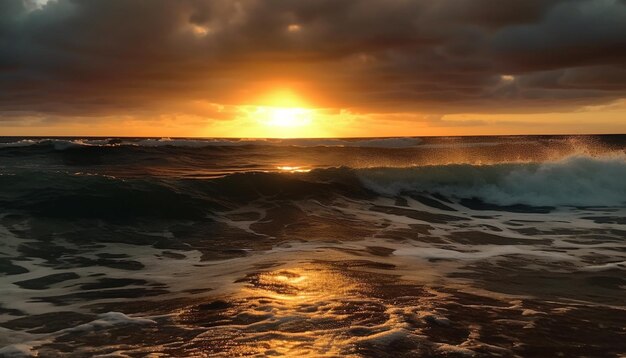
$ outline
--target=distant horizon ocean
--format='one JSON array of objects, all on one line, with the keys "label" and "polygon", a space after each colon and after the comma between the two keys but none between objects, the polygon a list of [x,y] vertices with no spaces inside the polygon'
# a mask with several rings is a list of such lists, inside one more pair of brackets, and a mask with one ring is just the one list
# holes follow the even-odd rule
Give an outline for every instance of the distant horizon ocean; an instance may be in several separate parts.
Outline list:
[{"label": "distant horizon ocean", "polygon": [[626,312],[626,135],[514,135],[502,136],[279,139],[93,137],[0,137],[0,356],[188,356],[289,355],[315,357],[433,355],[456,356],[620,356],[626,353],[624,319]]}]

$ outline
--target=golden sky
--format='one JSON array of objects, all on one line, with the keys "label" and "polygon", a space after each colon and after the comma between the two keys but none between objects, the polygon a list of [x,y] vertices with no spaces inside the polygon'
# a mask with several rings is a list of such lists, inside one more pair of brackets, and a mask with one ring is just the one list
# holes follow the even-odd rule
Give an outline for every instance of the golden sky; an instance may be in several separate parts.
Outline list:
[{"label": "golden sky", "polygon": [[374,0],[232,1],[228,0],[134,1],[7,0],[0,3],[0,111],[0,135],[214,137],[334,137],[456,135],[626,133],[626,3],[618,0],[513,0],[495,3],[488,0]]}]

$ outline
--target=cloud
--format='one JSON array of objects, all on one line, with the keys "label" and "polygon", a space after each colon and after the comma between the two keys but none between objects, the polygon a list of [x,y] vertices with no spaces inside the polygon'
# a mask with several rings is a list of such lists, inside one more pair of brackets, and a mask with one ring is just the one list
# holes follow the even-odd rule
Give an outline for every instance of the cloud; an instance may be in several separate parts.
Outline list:
[{"label": "cloud", "polygon": [[[201,101],[230,105],[248,102],[256,93],[278,85],[290,85],[307,94],[316,105],[332,108],[351,108],[356,111],[441,113],[519,111],[574,110],[582,105],[598,105],[626,97],[626,2],[619,0],[388,0],[320,0],[302,1],[280,0],[51,0],[46,3],[20,0],[0,1],[0,111],[5,119],[14,115],[84,116],[138,113],[142,115],[202,111],[188,103]],[[228,118],[224,114],[209,110],[219,120]]]}]

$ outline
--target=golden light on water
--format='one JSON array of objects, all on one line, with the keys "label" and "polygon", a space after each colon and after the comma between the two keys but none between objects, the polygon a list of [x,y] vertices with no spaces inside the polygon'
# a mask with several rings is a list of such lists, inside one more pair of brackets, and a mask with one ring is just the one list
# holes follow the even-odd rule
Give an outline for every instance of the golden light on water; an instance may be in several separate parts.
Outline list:
[{"label": "golden light on water", "polygon": [[[299,265],[261,272],[249,278],[248,283],[239,294],[249,302],[260,302],[247,311],[248,316],[267,315],[271,311],[271,317],[263,322],[271,332],[265,335],[265,341],[261,342],[257,339],[236,339],[233,355],[239,353],[248,354],[252,352],[260,356],[267,356],[271,355],[297,357],[345,356],[346,339],[338,334],[338,327],[351,318],[351,314],[358,316],[360,312],[359,305],[343,304],[354,296],[359,284],[343,273],[323,264],[304,263]],[[339,322],[328,327],[327,322]]]},{"label": "golden light on water", "polygon": [[[284,356],[303,357],[342,356],[346,343],[338,334],[338,330],[349,325],[346,318],[357,319],[361,314],[361,305],[348,302],[357,294],[359,283],[341,271],[323,264],[303,263],[268,271],[257,272],[237,281],[243,283],[239,291],[227,302],[223,301],[208,301],[204,305],[209,307],[194,306],[180,310],[172,319],[178,324],[185,326],[202,324],[207,330],[192,340],[200,349],[193,348],[187,356],[265,356]],[[339,323],[329,325],[330,321]],[[213,306],[217,302],[219,306]]]},{"label": "golden light on water", "polygon": [[[316,265],[308,265],[300,267],[293,267],[286,269],[259,273],[258,277],[254,285],[250,288],[258,294],[259,290],[264,291],[265,295],[284,303],[287,301],[306,301],[312,299],[338,297],[343,295],[349,290],[354,288],[353,283],[343,275],[339,273],[322,266]],[[280,306],[284,309],[288,309],[288,306]]]}]

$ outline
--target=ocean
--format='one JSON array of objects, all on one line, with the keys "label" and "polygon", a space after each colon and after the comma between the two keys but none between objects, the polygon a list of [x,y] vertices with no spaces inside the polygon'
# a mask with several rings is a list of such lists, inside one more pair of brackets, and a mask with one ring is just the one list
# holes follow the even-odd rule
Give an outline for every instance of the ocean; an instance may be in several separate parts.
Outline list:
[{"label": "ocean", "polygon": [[512,136],[328,139],[63,138],[0,138],[0,357],[209,357],[258,356],[337,357],[491,356],[548,357],[624,357],[626,351],[626,135],[591,136]]}]

